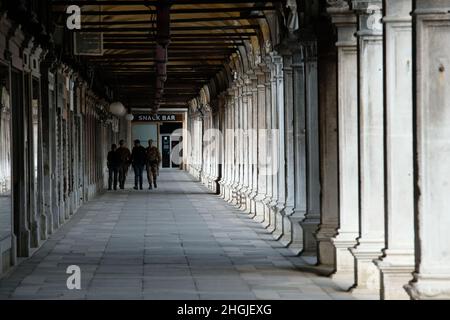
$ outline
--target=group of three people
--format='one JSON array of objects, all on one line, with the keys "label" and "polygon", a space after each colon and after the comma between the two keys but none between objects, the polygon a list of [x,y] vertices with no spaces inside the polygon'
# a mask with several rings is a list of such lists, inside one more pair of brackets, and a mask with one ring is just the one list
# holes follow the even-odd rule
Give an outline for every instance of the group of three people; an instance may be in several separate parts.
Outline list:
[{"label": "group of three people", "polygon": [[159,166],[161,162],[161,155],[157,147],[153,146],[153,140],[148,140],[148,147],[144,149],[139,140],[135,140],[132,152],[126,147],[124,139],[119,142],[119,149],[114,143],[107,157],[109,174],[108,185],[108,190],[117,190],[117,183],[120,189],[124,189],[129,166],[132,165],[135,175],[135,190],[143,190],[143,172],[145,168],[147,172],[147,177],[149,185],[149,189],[157,188],[157,176],[159,173]]}]

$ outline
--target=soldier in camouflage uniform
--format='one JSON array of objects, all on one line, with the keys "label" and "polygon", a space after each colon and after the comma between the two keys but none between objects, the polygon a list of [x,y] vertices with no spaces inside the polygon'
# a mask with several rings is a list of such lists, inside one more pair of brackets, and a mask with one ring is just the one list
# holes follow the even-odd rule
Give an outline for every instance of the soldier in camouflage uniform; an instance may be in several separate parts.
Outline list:
[{"label": "soldier in camouflage uniform", "polygon": [[161,155],[157,147],[153,146],[153,140],[149,140],[148,142],[149,146],[146,150],[147,154],[147,163],[146,168],[147,172],[147,176],[150,190],[152,189],[152,183],[155,188],[157,188],[157,176],[159,173],[159,166],[161,162]]},{"label": "soldier in camouflage uniform", "polygon": [[128,171],[131,161],[131,153],[129,149],[127,148],[124,140],[120,140],[119,144],[119,148],[117,150],[117,154],[118,152],[120,158],[119,173],[119,183],[120,189],[124,189],[126,179]]}]

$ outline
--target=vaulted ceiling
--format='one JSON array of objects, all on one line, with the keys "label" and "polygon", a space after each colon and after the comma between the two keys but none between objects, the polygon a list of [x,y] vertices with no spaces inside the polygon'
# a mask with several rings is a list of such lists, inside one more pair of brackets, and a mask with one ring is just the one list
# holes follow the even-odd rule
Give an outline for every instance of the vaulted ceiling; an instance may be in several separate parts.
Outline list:
[{"label": "vaulted ceiling", "polygon": [[[275,4],[282,1],[211,0],[175,0],[164,2],[170,4],[170,42],[168,49],[167,78],[160,103],[162,107],[175,107],[186,106],[189,101],[198,95],[201,88],[223,69],[225,64],[244,42],[260,37],[262,21],[265,13],[276,10]],[[118,0],[106,1],[56,1],[53,6],[54,13],[64,14],[68,4],[82,5],[82,32],[103,32],[104,52],[103,56],[88,56],[87,59],[98,71],[102,72],[105,82],[117,92],[121,101],[128,106],[135,108],[151,108],[154,101],[156,87],[155,82],[155,53],[157,26],[156,20],[160,1],[122,1]]]}]

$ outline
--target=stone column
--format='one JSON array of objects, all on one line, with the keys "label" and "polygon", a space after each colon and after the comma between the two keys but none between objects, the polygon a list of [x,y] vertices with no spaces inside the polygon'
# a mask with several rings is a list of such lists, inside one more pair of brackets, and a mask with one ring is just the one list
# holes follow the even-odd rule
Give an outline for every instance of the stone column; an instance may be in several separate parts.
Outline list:
[{"label": "stone column", "polygon": [[306,182],[307,192],[307,210],[305,218],[301,224],[304,231],[304,245],[303,254],[311,255],[315,255],[317,251],[317,242],[315,236],[320,220],[320,170],[319,147],[319,116],[318,93],[317,46],[317,41],[315,39],[303,42],[305,55],[305,71],[306,119],[306,160],[307,178]]},{"label": "stone column", "polygon": [[267,120],[266,97],[266,74],[263,69],[263,67],[256,73],[257,79],[257,84],[256,88],[258,107],[258,112],[255,112],[256,121],[255,122],[254,128],[257,135],[257,160],[255,163],[255,169],[257,181],[256,183],[257,187],[257,193],[255,199],[255,212],[259,219],[263,222],[265,227],[267,227],[269,222],[269,217],[265,215],[265,207],[264,200],[267,194],[267,175],[268,171],[267,166],[269,158],[267,144]]},{"label": "stone column", "polygon": [[247,131],[248,103],[249,101],[247,93],[247,79],[244,79],[242,86],[241,92],[239,118],[240,116],[240,128],[239,137],[240,141],[239,146],[239,164],[240,170],[239,179],[239,183],[237,191],[238,195],[238,204],[239,208],[244,209],[246,204],[245,201],[245,192],[247,188],[247,173],[248,159],[247,140],[246,129]]},{"label": "stone column", "polygon": [[338,156],[339,204],[339,227],[336,235],[332,240],[336,257],[336,270],[332,277],[347,290],[355,284],[355,269],[354,258],[348,249],[354,247],[359,233],[359,205],[358,140],[358,91],[357,64],[356,15],[350,10],[346,1],[328,0],[331,5],[328,11],[337,30],[338,40],[336,44],[337,50],[337,65],[338,139]]},{"label": "stone column", "polygon": [[411,20],[412,0],[386,0],[384,4],[385,8],[385,16],[383,20],[385,24],[385,73],[386,151],[386,247],[384,251],[384,256],[377,264],[381,271],[381,298],[386,299],[410,299],[403,287],[411,279],[414,268],[414,222],[413,143],[412,62],[412,24]]},{"label": "stone column", "polygon": [[265,140],[265,144],[268,156],[264,158],[267,164],[265,165],[266,175],[264,176],[266,191],[262,200],[264,205],[265,227],[270,231],[270,229],[273,224],[273,218],[271,212],[270,204],[273,198],[273,183],[277,168],[276,169],[277,164],[274,158],[274,154],[272,146],[274,134],[272,124],[273,126],[273,117],[275,116],[272,112],[273,105],[272,104],[272,76],[270,63],[268,63],[265,73],[264,88],[265,86],[265,123],[266,133]]},{"label": "stone column", "polygon": [[245,81],[245,89],[244,106],[243,113],[244,119],[243,138],[244,142],[243,147],[243,166],[244,170],[243,175],[243,187],[241,190],[241,209],[250,214],[250,201],[249,196],[251,189],[251,162],[253,156],[251,150],[251,143],[250,139],[249,130],[251,130],[252,122],[252,112],[254,101],[253,103],[252,84],[251,75],[248,75]]},{"label": "stone column", "polygon": [[11,158],[12,168],[13,217],[13,230],[17,243],[12,247],[16,246],[17,250],[17,257],[26,257],[30,255],[31,237],[29,210],[30,208],[28,199],[29,181],[29,174],[27,149],[29,128],[27,119],[29,115],[24,98],[24,86],[23,67],[22,52],[25,40],[25,34],[18,28],[9,31],[11,37],[7,37],[6,42],[10,44],[5,54],[8,55],[11,65],[15,67],[17,71],[11,74],[11,105],[12,127],[12,143],[13,145]]},{"label": "stone column", "polygon": [[233,155],[234,161],[233,176],[231,188],[232,196],[231,203],[235,205],[239,204],[237,193],[237,189],[239,181],[240,173],[240,139],[239,135],[240,125],[240,104],[241,90],[239,84],[236,84],[234,99],[234,108],[233,117],[234,127],[233,125],[234,143]]},{"label": "stone column", "polygon": [[318,58],[319,96],[320,150],[320,157],[321,205],[320,224],[316,236],[318,244],[317,248],[318,252],[317,256],[318,260],[319,270],[323,273],[328,275],[335,271],[336,259],[335,250],[332,241],[339,226],[339,191],[338,180],[339,170],[338,147],[338,124],[337,79],[337,63],[336,34],[333,30],[332,24],[324,22],[320,24],[318,43]]},{"label": "stone column", "polygon": [[283,215],[285,207],[285,190],[286,186],[285,181],[285,142],[284,107],[284,87],[283,64],[283,58],[276,54],[272,54],[272,60],[275,77],[274,80],[274,89],[272,90],[273,100],[273,112],[276,116],[274,117],[276,130],[278,130],[278,139],[276,148],[274,148],[274,152],[278,160],[279,169],[276,176],[274,184],[274,200],[271,204],[274,216],[274,230],[273,234],[276,239],[279,239],[284,233]]},{"label": "stone column", "polygon": [[279,140],[278,120],[277,101],[277,69],[273,59],[277,55],[272,54],[268,57],[270,72],[270,76],[268,85],[270,89],[270,99],[267,105],[270,106],[267,110],[269,119],[268,126],[270,129],[270,133],[268,141],[268,145],[272,159],[270,168],[271,170],[271,174],[268,178],[268,195],[265,200],[267,213],[269,216],[270,223],[268,227],[268,231],[273,233],[276,229],[276,225],[277,214],[275,208],[277,200],[278,188],[277,190],[278,182],[278,176],[280,167],[278,150]]},{"label": "stone column", "polygon": [[227,134],[229,150],[228,154],[227,165],[228,175],[226,185],[226,196],[225,200],[231,202],[233,193],[232,187],[234,175],[234,156],[235,148],[234,125],[235,125],[234,118],[234,110],[235,104],[234,89],[230,89],[228,93],[229,94],[228,105],[229,110],[228,115],[229,120],[228,121],[229,124]]},{"label": "stone column", "polygon": [[283,223],[284,233],[281,239],[280,239],[283,244],[289,246],[292,244],[292,222],[291,217],[294,211],[295,203],[295,195],[294,150],[294,126],[293,122],[294,118],[294,112],[293,89],[294,91],[292,64],[293,63],[292,50],[295,43],[284,43],[281,49],[281,53],[283,57],[284,99],[284,140],[285,178],[284,185],[281,186],[284,198]]},{"label": "stone column", "polygon": [[[256,197],[258,193],[258,152],[259,140],[260,138],[258,134],[258,120],[260,112],[260,108],[261,100],[258,96],[258,75],[255,73],[252,77],[252,102],[253,100],[252,109],[250,115],[252,119],[252,123],[251,125],[249,135],[250,149],[252,156],[250,167],[250,176],[251,184],[250,192],[248,196],[250,200],[249,203],[251,213],[256,216]],[[262,215],[262,219],[259,219],[260,222],[264,222],[264,215]],[[258,69],[255,67],[256,71]],[[265,98],[263,96],[263,101]]]},{"label": "stone column", "polygon": [[238,124],[236,120],[237,117],[236,114],[238,110],[238,103],[237,90],[235,87],[232,93],[231,123],[232,123],[231,129],[232,128],[231,134],[232,132],[232,140],[231,166],[230,170],[231,170],[229,190],[230,190],[230,198],[229,200],[232,204],[235,200],[235,190],[234,190],[236,178],[238,172],[237,161],[237,138],[235,134]]},{"label": "stone column", "polygon": [[294,176],[295,183],[294,206],[294,211],[290,218],[292,225],[292,240],[291,249],[297,254],[304,250],[304,230],[301,224],[305,217],[307,210],[307,175],[306,170],[307,166],[306,137],[307,133],[306,128],[306,108],[305,85],[305,78],[304,49],[300,43],[296,42],[292,48],[293,91],[293,115],[294,137],[293,145],[295,157]]},{"label": "stone column", "polygon": [[414,279],[407,288],[408,292],[413,299],[450,299],[450,203],[448,199],[450,192],[450,185],[449,181],[450,171],[449,163],[450,155],[450,104],[450,0],[414,0],[413,26],[415,36],[413,40],[415,73],[414,90],[413,96],[415,114],[414,125],[416,164],[415,182],[417,186],[415,218],[416,246],[416,263]]},{"label": "stone column", "polygon": [[373,261],[379,257],[385,245],[384,232],[385,224],[384,205],[385,201],[384,192],[384,137],[383,64],[383,29],[381,23],[382,2],[378,0],[366,1],[354,0],[351,5],[358,16],[358,44],[359,48],[358,63],[359,80],[358,87],[359,130],[360,146],[359,154],[360,158],[360,216],[359,223],[361,228],[357,246],[351,250],[355,258],[356,268],[356,285],[355,292],[373,294],[379,294],[380,286],[380,273]]},{"label": "stone column", "polygon": [[51,130],[51,116],[50,114],[53,109],[52,102],[53,88],[54,84],[51,83],[50,70],[52,65],[52,61],[46,61],[41,66],[42,70],[41,87],[42,127],[43,173],[43,179],[42,183],[43,187],[43,195],[44,209],[43,216],[45,216],[47,234],[53,234],[52,191],[54,187],[52,182],[53,168],[53,164],[51,154],[52,150],[51,143],[51,135],[54,134]]},{"label": "stone column", "polygon": [[226,192],[228,177],[228,168],[229,162],[228,164],[229,144],[229,138],[227,134],[227,130],[229,129],[229,116],[228,118],[229,110],[229,106],[227,97],[225,94],[224,99],[223,110],[221,111],[223,115],[223,120],[222,118],[223,123],[222,132],[223,138],[222,153],[221,162],[220,164],[222,169],[222,173],[221,178],[219,182],[220,186],[220,197],[224,199],[226,198]]}]

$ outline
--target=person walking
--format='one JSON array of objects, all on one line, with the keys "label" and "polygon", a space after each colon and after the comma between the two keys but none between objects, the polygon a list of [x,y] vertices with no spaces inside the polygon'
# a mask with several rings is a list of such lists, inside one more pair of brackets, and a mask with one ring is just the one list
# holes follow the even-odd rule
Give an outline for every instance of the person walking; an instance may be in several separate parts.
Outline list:
[{"label": "person walking", "polygon": [[157,189],[157,177],[159,169],[159,166],[161,162],[161,155],[157,147],[153,145],[153,140],[149,140],[148,143],[148,148],[146,149],[147,157],[146,169],[147,171],[147,177],[149,185],[149,188],[151,191],[152,187],[152,182],[155,189],[156,187]]},{"label": "person walking", "polygon": [[133,169],[134,169],[135,177],[135,185],[133,189],[138,190],[138,186],[141,191],[143,188],[143,173],[146,162],[146,149],[140,144],[140,140],[135,140],[134,143],[134,148],[133,148],[131,157]]},{"label": "person walking", "polygon": [[109,151],[107,158],[107,164],[109,176],[108,179],[108,190],[112,191],[112,187],[114,187],[114,190],[117,190],[118,178],[119,168],[121,164],[120,154],[117,151],[117,146],[116,144],[112,144],[111,151]]},{"label": "person walking", "polygon": [[119,147],[117,150],[118,153],[120,158],[119,173],[119,185],[120,189],[124,189],[125,185],[125,183],[128,171],[131,161],[131,153],[129,149],[127,148],[124,140],[120,140],[119,143]]}]

